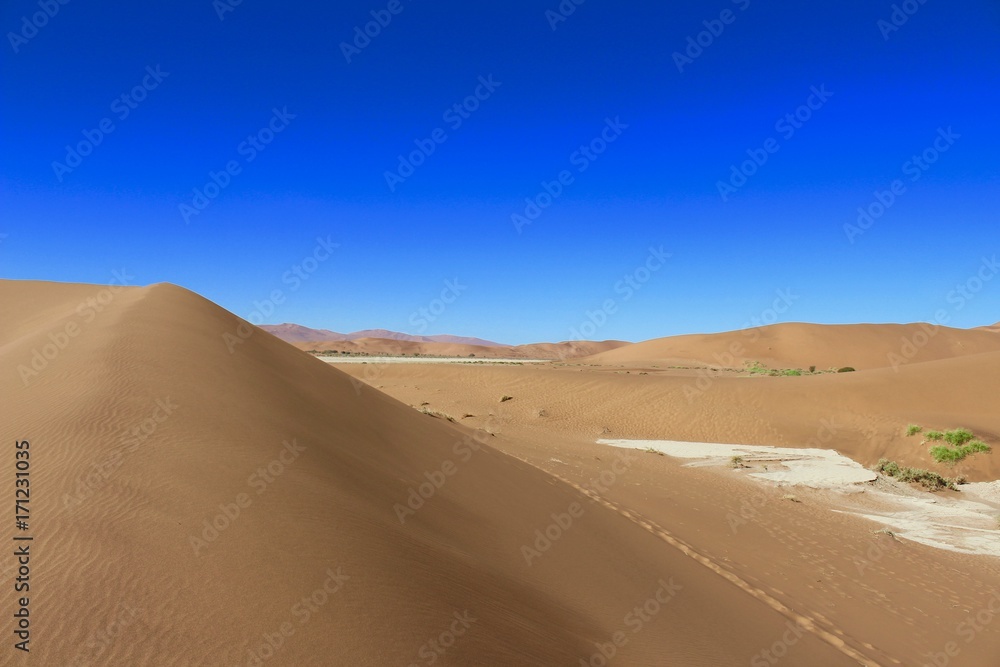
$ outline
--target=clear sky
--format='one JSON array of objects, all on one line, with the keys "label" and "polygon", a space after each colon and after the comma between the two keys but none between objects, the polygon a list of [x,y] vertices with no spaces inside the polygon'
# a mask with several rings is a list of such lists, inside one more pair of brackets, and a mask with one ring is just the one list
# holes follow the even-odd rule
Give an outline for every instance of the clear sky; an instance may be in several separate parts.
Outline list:
[{"label": "clear sky", "polygon": [[0,277],[106,283],[123,269],[133,284],[176,282],[253,321],[290,322],[342,331],[380,327],[415,333],[454,333],[513,343],[581,338],[638,340],[674,334],[735,329],[756,321],[930,321],[943,312],[951,326],[976,326],[1000,321],[1000,281],[991,260],[999,251],[1000,5],[984,0],[889,2],[764,2],[760,0],[693,2],[349,0],[329,2],[10,0],[0,8],[2,79],[0,95]]}]

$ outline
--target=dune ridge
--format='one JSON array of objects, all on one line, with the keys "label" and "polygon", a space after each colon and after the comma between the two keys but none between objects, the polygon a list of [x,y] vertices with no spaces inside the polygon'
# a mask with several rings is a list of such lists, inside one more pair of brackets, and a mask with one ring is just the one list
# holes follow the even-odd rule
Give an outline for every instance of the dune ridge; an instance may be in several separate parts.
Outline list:
[{"label": "dune ridge", "polygon": [[713,334],[695,334],[654,339],[595,354],[585,359],[589,364],[615,364],[657,363],[661,365],[690,365],[741,368],[748,363],[759,362],[771,368],[827,369],[849,367],[859,370],[888,367],[1000,350],[1000,341],[992,332],[976,329],[964,330],[922,323],[908,324],[868,324],[828,325],[797,323],[782,323],[751,329]]}]

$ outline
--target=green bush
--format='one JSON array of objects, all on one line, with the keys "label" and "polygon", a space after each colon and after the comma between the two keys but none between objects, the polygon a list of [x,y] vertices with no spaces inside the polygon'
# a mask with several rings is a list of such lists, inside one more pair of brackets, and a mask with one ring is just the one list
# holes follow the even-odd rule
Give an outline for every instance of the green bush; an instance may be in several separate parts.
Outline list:
[{"label": "green bush", "polygon": [[910,424],[906,430],[906,436],[912,436],[922,431],[922,427],[918,425],[914,424]]},{"label": "green bush", "polygon": [[979,453],[986,453],[991,452],[991,448],[980,440],[974,440],[953,448],[945,445],[940,445],[932,447],[930,451],[931,455],[937,462],[954,464],[972,454]]},{"label": "green bush", "polygon": [[928,440],[939,441],[943,439],[945,433],[935,430],[930,431],[926,432],[925,436]]},{"label": "green bush", "polygon": [[855,369],[852,367],[842,367],[837,370],[838,373],[855,372]]},{"label": "green bush", "polygon": [[975,436],[969,429],[963,428],[958,428],[945,432],[943,437],[945,441],[955,446],[961,446],[972,440]]}]

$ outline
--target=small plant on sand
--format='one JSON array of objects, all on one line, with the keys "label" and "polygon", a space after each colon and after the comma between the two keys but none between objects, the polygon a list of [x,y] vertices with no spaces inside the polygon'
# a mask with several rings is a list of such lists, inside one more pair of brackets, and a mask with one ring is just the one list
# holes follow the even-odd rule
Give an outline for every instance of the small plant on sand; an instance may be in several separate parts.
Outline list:
[{"label": "small plant on sand", "polygon": [[873,531],[873,534],[878,535],[882,534],[886,535],[890,537],[894,540],[898,541],[895,532],[888,528],[883,528],[878,530]]},{"label": "small plant on sand", "polygon": [[503,395],[500,400],[500,402],[505,402],[511,400],[513,400],[513,397],[509,395]]},{"label": "small plant on sand", "polygon": [[744,464],[744,460],[742,456],[735,456],[731,457],[730,462],[731,467],[735,469],[740,469],[748,467]]},{"label": "small plant on sand", "polygon": [[746,370],[752,375],[764,374],[768,374],[769,370],[762,363],[758,361],[754,361],[752,362],[749,361],[745,362]]},{"label": "small plant on sand", "polygon": [[656,454],[660,456],[664,456],[664,453],[658,450],[653,447],[648,447],[643,450],[643,451],[647,453]]},{"label": "small plant on sand", "polygon": [[856,369],[852,367],[842,367],[837,370],[838,373],[855,372]]},{"label": "small plant on sand", "polygon": [[921,432],[923,427],[916,424],[909,424],[906,430],[906,436],[912,436]]},{"label": "small plant on sand", "polygon": [[802,376],[802,371],[798,369],[785,369],[781,371],[780,370],[780,374],[786,376]]},{"label": "small plant on sand", "polygon": [[811,373],[815,373],[816,371],[816,367],[815,365],[811,365],[810,367],[809,365],[809,372]]},{"label": "small plant on sand", "polygon": [[944,436],[943,432],[935,430],[925,432],[925,437],[927,440],[938,441],[942,440]]},{"label": "small plant on sand", "polygon": [[794,503],[799,503],[803,502],[794,495],[790,494],[787,494],[783,496],[783,500],[787,500]]}]

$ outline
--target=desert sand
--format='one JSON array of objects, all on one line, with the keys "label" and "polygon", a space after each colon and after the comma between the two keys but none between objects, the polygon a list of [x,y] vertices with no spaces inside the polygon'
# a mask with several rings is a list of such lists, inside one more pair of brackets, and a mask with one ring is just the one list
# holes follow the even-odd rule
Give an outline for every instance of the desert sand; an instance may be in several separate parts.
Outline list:
[{"label": "desert sand", "polygon": [[[866,466],[883,456],[933,468],[921,440],[902,435],[908,422],[934,428],[969,427],[993,444],[999,433],[1000,347],[944,330],[922,354],[893,370],[864,327],[835,332],[844,349],[831,352],[817,333],[759,362],[852,364],[859,372],[795,377],[747,377],[735,372],[658,368],[662,355],[630,346],[542,365],[326,364],[184,289],[166,284],[110,291],[99,286],[0,281],[0,301],[11,314],[0,322],[4,437],[31,442],[33,482],[32,652],[9,664],[192,665],[923,665],[944,654],[950,665],[989,665],[1000,651],[1000,565],[996,558],[950,551],[880,532],[884,524],[839,509],[841,490],[783,486],[725,467],[690,467],[680,459],[598,443],[597,439],[652,439],[830,448]],[[952,470],[984,484],[1000,477],[996,455],[980,454]],[[12,458],[0,469],[0,489],[14,489]],[[880,510],[861,486],[852,502]],[[2,597],[5,611],[14,607],[10,589]]]}]

